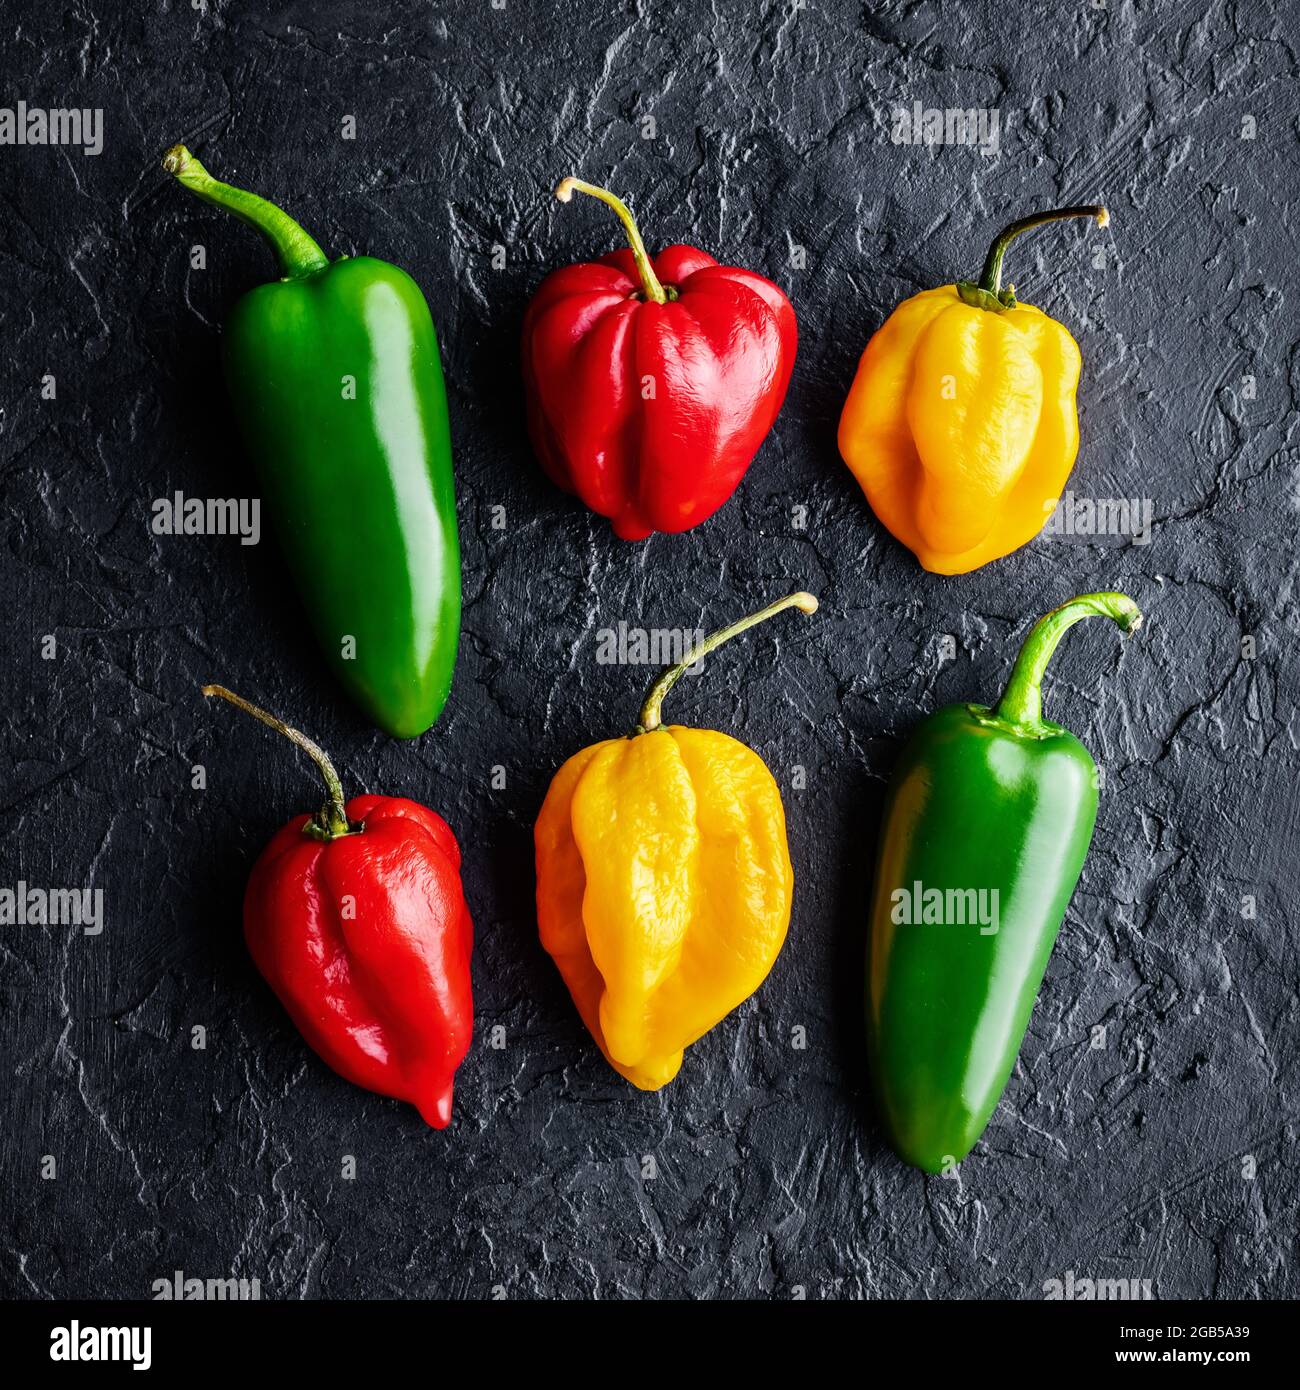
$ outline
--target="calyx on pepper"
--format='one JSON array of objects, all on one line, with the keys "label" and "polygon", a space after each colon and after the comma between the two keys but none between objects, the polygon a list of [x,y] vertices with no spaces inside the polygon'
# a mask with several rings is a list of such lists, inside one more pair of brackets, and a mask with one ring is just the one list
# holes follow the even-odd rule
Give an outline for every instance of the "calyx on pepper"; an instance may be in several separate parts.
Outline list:
[{"label": "calyx on pepper", "polygon": [[602,187],[569,176],[554,191],[566,203],[576,190],[599,200],[616,212],[630,245],[595,262],[565,267],[547,276],[528,307],[521,338],[530,438],[548,477],[611,521],[617,536],[633,541],[657,532],[683,532],[711,516],[733,493],[780,411],[796,355],[797,327],[792,305],[778,286],[755,273],[722,265],[695,247],[674,245],[651,258],[626,203]]},{"label": "calyx on pepper", "polygon": [[898,305],[870,340],[862,356],[839,423],[839,448],[878,518],[932,572],[948,575],[968,572],[1017,549],[1038,534],[1055,507],[1074,464],[1080,442],[1075,397],[1081,369],[1080,350],[1066,328],[1001,285],[1003,259],[1012,241],[1028,230],[1060,219],[1088,216],[1105,226],[1110,218],[1104,206],[1092,205],[1039,212],[1011,224],[992,242],[979,282],[963,281],[919,293]]},{"label": "calyx on pepper", "polygon": [[995,706],[955,704],[939,709],[918,726],[899,757],[886,794],[870,918],[866,999],[867,1039],[873,1077],[887,1135],[902,1159],[931,1173],[951,1171],[979,1140],[1011,1075],[1050,955],[1089,848],[1096,817],[1099,779],[1092,757],[1073,734],[1042,716],[1041,685],[1047,664],[1066,630],[1085,618],[1106,617],[1131,634],[1142,620],[1135,602],[1120,592],[1082,594],[1043,617],[1026,637],[1002,697]]},{"label": "calyx on pepper", "polygon": [[690,665],[738,633],[791,607],[812,614],[817,599],[800,591],[714,634],[654,681],[633,734],[596,743],[571,757],[555,775],[536,822],[537,907],[541,944],[552,956],[588,1029],[612,1067],[641,1090],[657,1090],[672,1080],[682,1065],[684,1050],[751,995],[768,975],[787,933],[793,885],[780,792],[762,759],[746,745],[720,732],[661,725],[661,700]]},{"label": "calyx on pepper", "polygon": [[328,756],[307,736],[221,686],[206,685],[203,694],[223,698],[283,735],[313,759],[326,782],[327,800],[317,814],[296,816],[273,837],[251,871],[244,902],[244,934],[252,958],[309,1045],[330,1067],[357,1086],[414,1103],[429,1126],[442,1129],[451,1121],[453,1077],[472,1040],[471,952],[472,924],[461,886],[459,846],[446,822],[427,807],[403,798],[363,795],[344,803],[340,780]]}]

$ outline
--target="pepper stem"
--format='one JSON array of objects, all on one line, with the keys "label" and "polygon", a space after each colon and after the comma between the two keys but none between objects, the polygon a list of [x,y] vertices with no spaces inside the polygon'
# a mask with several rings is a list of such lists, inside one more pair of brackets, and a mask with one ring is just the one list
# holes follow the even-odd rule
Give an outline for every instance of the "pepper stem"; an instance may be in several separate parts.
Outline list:
[{"label": "pepper stem", "polygon": [[1109,211],[1102,205],[1087,205],[1048,210],[1030,215],[1008,225],[993,241],[986,258],[979,282],[979,288],[989,295],[1000,296],[1003,259],[1011,242],[1023,233],[1039,226],[1056,221],[1081,217],[1093,217],[1101,228],[1109,224]]},{"label": "pepper stem", "polygon": [[225,210],[263,234],[277,257],[284,279],[299,278],[324,268],[330,263],[319,246],[301,226],[278,207],[258,195],[233,187],[214,178],[182,143],[168,149],[162,160],[163,168],[200,199]]},{"label": "pepper stem", "polygon": [[800,591],[790,595],[708,636],[688,653],[682,661],[664,671],[651,686],[641,710],[637,727],[637,733],[653,731],[661,727],[660,711],[663,700],[689,667],[732,638],[793,606],[809,616],[817,611],[818,600],[809,593]]},{"label": "pepper stem", "polygon": [[1142,615],[1132,599],[1120,592],[1099,592],[1078,596],[1045,615],[1033,627],[1023,642],[1004,693],[994,711],[994,717],[1033,732],[1043,731],[1041,684],[1048,664],[1066,631],[1082,619],[1105,616],[1115,622],[1129,636],[1141,625]]},{"label": "pepper stem", "polygon": [[313,760],[323,776],[327,790],[327,803],[303,830],[315,838],[331,840],[354,832],[347,820],[341,781],[328,755],[309,737],[222,686],[210,684],[202,687],[204,697],[218,696],[265,724],[288,739]]},{"label": "pepper stem", "polygon": [[668,295],[656,274],[631,212],[623,201],[606,189],[569,176],[563,179],[554,190],[556,199],[567,204],[575,190],[595,197],[614,210],[624,227],[641,279],[646,300],[660,305],[668,301]]}]

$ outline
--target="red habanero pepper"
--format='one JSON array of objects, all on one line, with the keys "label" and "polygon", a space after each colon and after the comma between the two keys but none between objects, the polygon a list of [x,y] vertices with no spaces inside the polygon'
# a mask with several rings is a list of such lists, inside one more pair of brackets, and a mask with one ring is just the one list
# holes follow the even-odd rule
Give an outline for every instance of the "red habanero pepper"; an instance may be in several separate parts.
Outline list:
[{"label": "red habanero pepper", "polygon": [[313,759],[325,779],[329,797],[319,813],[295,817],[273,837],[251,871],[244,902],[244,935],[252,958],[307,1042],[333,1070],[360,1087],[413,1103],[430,1127],[445,1128],[451,1119],[453,1077],[472,1040],[471,957],[472,925],[459,876],[460,852],[452,831],[439,815],[411,800],[369,794],[344,803],[340,781],[328,756],[309,738],[220,686],[207,685],[202,693],[220,696],[290,739]]},{"label": "red habanero pepper", "polygon": [[612,522],[615,533],[626,540],[691,529],[728,501],[777,417],[789,383],[797,348],[797,325],[792,305],[778,286],[753,272],[723,265],[691,245],[671,245],[651,260],[627,206],[610,192],[570,177],[558,184],[556,197],[567,203],[576,189],[610,205],[622,222],[631,247],[590,262],[564,267],[547,276],[528,307],[521,337],[530,437],[549,478]]}]

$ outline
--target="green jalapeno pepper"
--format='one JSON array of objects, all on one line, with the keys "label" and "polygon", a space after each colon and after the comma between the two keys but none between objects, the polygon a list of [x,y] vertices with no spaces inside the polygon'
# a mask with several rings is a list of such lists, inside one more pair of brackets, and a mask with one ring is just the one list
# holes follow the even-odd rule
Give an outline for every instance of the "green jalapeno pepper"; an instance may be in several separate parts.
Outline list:
[{"label": "green jalapeno pepper", "polygon": [[416,737],[437,719],[449,693],[459,636],[460,568],[447,406],[435,331],[424,296],[408,274],[385,261],[363,256],[329,261],[308,233],[271,202],[213,179],[183,145],[167,151],[163,167],[199,198],[231,213],[263,234],[279,259],[281,279],[253,289],[236,303],[224,328],[223,355],[229,389],[287,560],[324,653],[342,683],[376,726],[397,737]]},{"label": "green jalapeno pepper", "polygon": [[867,1031],[873,1078],[889,1139],[904,1160],[931,1173],[949,1170],[965,1157],[983,1132],[1012,1072],[1052,948],[1090,846],[1098,801],[1096,764],[1074,734],[1042,718],[1041,683],[1047,663],[1068,627],[1087,617],[1106,616],[1130,634],[1142,621],[1137,606],[1123,593],[1096,593],[1077,597],[1039,620],[1023,644],[1005,692],[995,708],[955,703],[924,719],[902,753],[887,793],[872,905],[867,975]]}]

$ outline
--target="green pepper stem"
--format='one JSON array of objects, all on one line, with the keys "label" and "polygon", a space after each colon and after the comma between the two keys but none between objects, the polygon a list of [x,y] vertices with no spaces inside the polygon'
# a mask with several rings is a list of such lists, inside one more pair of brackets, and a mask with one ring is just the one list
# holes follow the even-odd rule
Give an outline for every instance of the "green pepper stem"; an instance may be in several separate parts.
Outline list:
[{"label": "green pepper stem", "polygon": [[665,697],[689,667],[735,636],[793,606],[806,614],[814,614],[819,604],[813,595],[801,591],[790,595],[706,637],[686,655],[682,661],[664,671],[653,683],[642,706],[637,727],[637,733],[653,731],[661,727],[661,706]]},{"label": "green pepper stem", "polygon": [[341,781],[329,757],[315,742],[299,731],[220,685],[211,684],[201,687],[204,697],[218,696],[260,721],[288,739],[312,759],[320,771],[326,784],[328,800],[325,805],[303,830],[316,838],[331,840],[354,832],[347,820]]},{"label": "green pepper stem", "polygon": [[654,269],[631,212],[623,201],[606,189],[569,176],[563,179],[555,188],[555,196],[561,202],[568,203],[575,190],[595,197],[614,210],[624,227],[641,279],[646,300],[659,304],[667,302],[668,296]]},{"label": "green pepper stem", "polygon": [[182,143],[170,148],[163,157],[163,168],[200,199],[225,210],[263,234],[277,257],[283,278],[299,278],[324,268],[330,263],[318,244],[301,226],[278,207],[257,195],[216,180]]},{"label": "green pepper stem", "polygon": [[1130,635],[1141,625],[1142,615],[1132,599],[1120,592],[1099,592],[1078,596],[1050,612],[1036,623],[1023,642],[1004,693],[994,712],[995,717],[1034,733],[1043,730],[1041,685],[1048,663],[1067,630],[1082,619],[1105,616],[1119,625],[1125,635]]},{"label": "green pepper stem", "polygon": [[979,282],[980,289],[996,297],[1000,294],[1003,260],[1010,243],[1024,232],[1051,222],[1078,217],[1090,217],[1095,219],[1099,227],[1106,227],[1109,222],[1109,211],[1102,205],[1087,205],[1048,210],[1030,215],[1009,225],[994,239],[986,258]]}]

